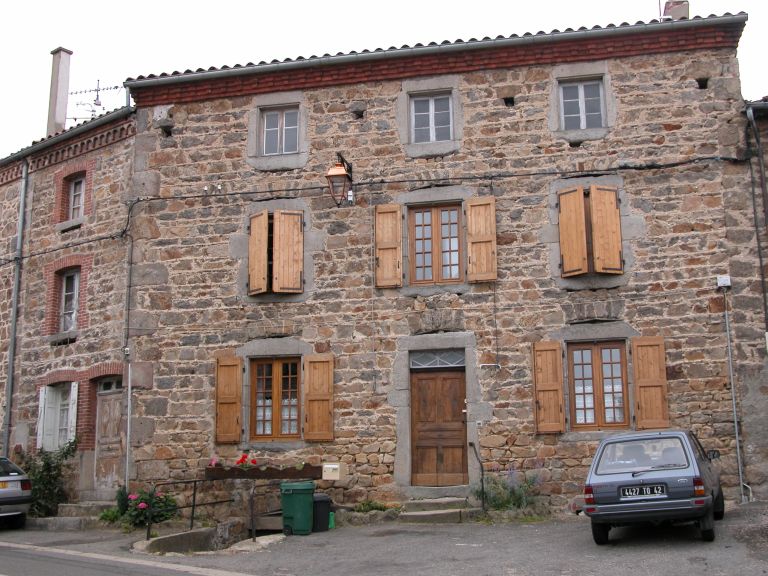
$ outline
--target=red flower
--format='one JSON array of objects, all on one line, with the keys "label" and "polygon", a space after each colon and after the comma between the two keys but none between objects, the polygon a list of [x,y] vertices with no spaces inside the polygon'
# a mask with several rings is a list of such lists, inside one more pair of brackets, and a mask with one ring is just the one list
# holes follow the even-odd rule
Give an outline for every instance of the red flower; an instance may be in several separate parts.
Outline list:
[{"label": "red flower", "polygon": [[247,454],[243,453],[240,457],[235,463],[235,465],[241,465],[246,463],[247,459]]},{"label": "red flower", "polygon": [[250,460],[250,464],[252,465],[256,465],[257,463],[257,459],[254,458]]}]

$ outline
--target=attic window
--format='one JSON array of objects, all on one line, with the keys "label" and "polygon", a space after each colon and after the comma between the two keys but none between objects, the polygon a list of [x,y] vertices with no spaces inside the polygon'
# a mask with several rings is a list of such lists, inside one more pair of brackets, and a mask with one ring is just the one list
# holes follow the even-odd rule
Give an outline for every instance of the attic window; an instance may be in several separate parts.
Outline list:
[{"label": "attic window", "polygon": [[705,78],[697,78],[696,80],[698,87],[698,89],[706,89],[708,88],[708,84],[709,78],[703,77]]},{"label": "attic window", "polygon": [[515,98],[512,96],[508,97],[503,98],[503,101],[506,107],[513,107],[515,104]]}]

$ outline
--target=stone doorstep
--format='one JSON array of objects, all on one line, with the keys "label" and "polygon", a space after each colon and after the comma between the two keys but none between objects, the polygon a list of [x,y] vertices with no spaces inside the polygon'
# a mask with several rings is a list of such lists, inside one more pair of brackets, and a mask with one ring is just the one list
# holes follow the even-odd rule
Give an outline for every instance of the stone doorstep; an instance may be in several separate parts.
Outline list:
[{"label": "stone doorstep", "polygon": [[115,503],[110,501],[92,501],[66,504],[60,504],[58,508],[58,517],[99,517],[102,512],[111,508],[115,507]]},{"label": "stone doorstep", "polygon": [[469,507],[468,502],[466,498],[452,497],[444,497],[440,498],[434,498],[414,500],[410,500],[403,505],[403,512],[431,511],[465,509]]},{"label": "stone doorstep", "polygon": [[481,514],[482,510],[478,508],[464,508],[462,509],[433,510],[404,512],[399,515],[398,520],[405,523],[430,523],[434,524],[443,523],[460,523],[469,521]]}]

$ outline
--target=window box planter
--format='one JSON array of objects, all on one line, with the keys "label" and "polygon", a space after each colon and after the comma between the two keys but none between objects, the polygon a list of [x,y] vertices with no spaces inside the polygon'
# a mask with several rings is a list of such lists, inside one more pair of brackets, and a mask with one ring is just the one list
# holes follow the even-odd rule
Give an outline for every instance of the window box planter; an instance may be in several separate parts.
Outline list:
[{"label": "window box planter", "polygon": [[308,464],[300,464],[293,466],[276,467],[274,466],[261,465],[245,467],[237,466],[209,466],[205,468],[205,479],[210,480],[233,479],[288,480],[301,479],[321,479],[322,475],[322,466],[316,466]]}]

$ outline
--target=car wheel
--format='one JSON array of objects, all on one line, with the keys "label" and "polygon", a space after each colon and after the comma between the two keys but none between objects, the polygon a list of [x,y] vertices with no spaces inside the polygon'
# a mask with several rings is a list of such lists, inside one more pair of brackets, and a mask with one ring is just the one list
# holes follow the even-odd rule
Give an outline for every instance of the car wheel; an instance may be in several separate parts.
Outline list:
[{"label": "car wheel", "polygon": [[26,514],[18,514],[20,515],[13,516],[10,521],[11,527],[17,529],[21,529],[25,527],[26,523]]},{"label": "car wheel", "polygon": [[597,545],[606,545],[609,541],[609,537],[610,525],[607,524],[597,523],[593,521],[591,524],[592,533],[594,541]]},{"label": "car wheel", "polygon": [[715,499],[713,504],[714,510],[714,520],[718,521],[724,519],[724,498],[723,494],[722,489],[719,489],[718,494]]},{"label": "car wheel", "polygon": [[715,540],[714,519],[714,505],[699,522],[700,533],[703,541],[707,542],[711,542]]}]

